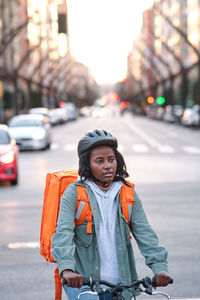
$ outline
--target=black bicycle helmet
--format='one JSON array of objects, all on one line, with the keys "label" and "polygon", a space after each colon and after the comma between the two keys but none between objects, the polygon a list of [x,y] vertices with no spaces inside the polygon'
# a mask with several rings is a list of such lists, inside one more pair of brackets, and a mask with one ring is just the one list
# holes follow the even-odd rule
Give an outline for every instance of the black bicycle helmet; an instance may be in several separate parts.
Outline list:
[{"label": "black bicycle helmet", "polygon": [[86,133],[86,135],[79,141],[78,146],[78,156],[79,156],[89,149],[94,147],[95,146],[104,145],[108,145],[112,146],[117,149],[118,145],[117,139],[108,132],[109,131],[99,129],[95,129],[94,131]]}]

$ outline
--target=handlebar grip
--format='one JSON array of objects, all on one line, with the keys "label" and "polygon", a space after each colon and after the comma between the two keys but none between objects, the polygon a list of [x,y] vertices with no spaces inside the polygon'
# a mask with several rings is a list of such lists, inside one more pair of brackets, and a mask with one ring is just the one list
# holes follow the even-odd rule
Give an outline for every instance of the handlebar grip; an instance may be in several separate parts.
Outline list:
[{"label": "handlebar grip", "polygon": [[90,287],[91,283],[91,282],[90,278],[83,277],[83,285],[89,285]]},{"label": "handlebar grip", "polygon": [[63,285],[67,284],[66,278],[65,280],[63,277],[62,282]]},{"label": "handlebar grip", "polygon": [[[152,280],[151,284],[152,286],[156,286],[156,277],[153,277]],[[173,284],[173,278],[170,278],[169,284]]]},{"label": "handlebar grip", "polygon": [[[89,287],[92,283],[90,278],[87,278],[83,277],[83,285],[89,285]],[[67,284],[67,281],[64,277],[62,280],[62,284],[64,285]]]}]

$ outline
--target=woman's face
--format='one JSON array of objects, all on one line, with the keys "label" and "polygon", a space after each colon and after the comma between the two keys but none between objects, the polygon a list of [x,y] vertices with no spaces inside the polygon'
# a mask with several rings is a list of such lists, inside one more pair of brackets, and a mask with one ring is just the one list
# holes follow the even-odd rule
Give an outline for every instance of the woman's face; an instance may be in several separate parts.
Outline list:
[{"label": "woman's face", "polygon": [[[90,163],[90,165],[91,171],[94,177],[101,181],[106,182],[109,184],[112,182],[116,173],[117,167],[117,163],[114,152],[112,148],[108,146],[98,146],[91,150]],[[98,185],[102,185],[101,183],[97,183]]]}]

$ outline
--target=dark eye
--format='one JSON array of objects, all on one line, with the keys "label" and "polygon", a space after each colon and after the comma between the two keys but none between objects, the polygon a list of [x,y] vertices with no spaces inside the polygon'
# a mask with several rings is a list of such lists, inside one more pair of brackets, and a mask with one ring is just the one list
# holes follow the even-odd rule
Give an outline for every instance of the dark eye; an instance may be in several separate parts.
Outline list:
[{"label": "dark eye", "polygon": [[96,162],[97,164],[101,164],[102,162],[102,160],[97,160]]},{"label": "dark eye", "polygon": [[110,158],[109,161],[109,162],[113,162],[114,160],[114,158]]}]

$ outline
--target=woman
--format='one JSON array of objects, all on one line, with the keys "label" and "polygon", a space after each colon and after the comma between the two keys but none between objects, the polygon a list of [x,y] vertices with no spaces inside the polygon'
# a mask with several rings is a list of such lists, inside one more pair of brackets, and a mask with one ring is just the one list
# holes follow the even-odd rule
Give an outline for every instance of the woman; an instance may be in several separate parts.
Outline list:
[{"label": "woman", "polygon": [[[69,300],[77,299],[77,295],[81,292],[83,281],[83,277],[89,276],[109,281],[113,283],[124,282],[129,283],[137,279],[137,275],[132,245],[130,239],[130,230],[137,243],[142,255],[145,257],[146,264],[152,269],[153,273],[156,277],[157,286],[164,286],[168,285],[170,278],[167,267],[167,253],[166,249],[158,245],[158,240],[156,235],[150,226],[145,215],[141,202],[134,189],[133,194],[134,202],[130,217],[130,225],[129,227],[122,213],[120,196],[120,192],[123,185],[132,186],[124,179],[129,177],[123,157],[117,150],[118,144],[117,139],[108,132],[104,130],[95,130],[87,133],[78,143],[79,169],[79,180],[75,183],[69,185],[65,191],[61,200],[61,204],[56,233],[52,238],[52,245],[51,252],[58,265],[59,271],[62,277],[66,279],[68,285],[64,287]],[[77,198],[77,185],[81,185],[85,187],[88,195],[93,216],[92,221],[92,234],[86,233],[86,220],[81,226],[76,226],[74,221]],[[81,299],[97,299],[97,296],[85,295]],[[130,293],[125,294],[125,298],[130,300]],[[106,298],[99,299],[111,299],[111,295],[106,295]],[[133,293],[138,294],[138,290]]]}]

